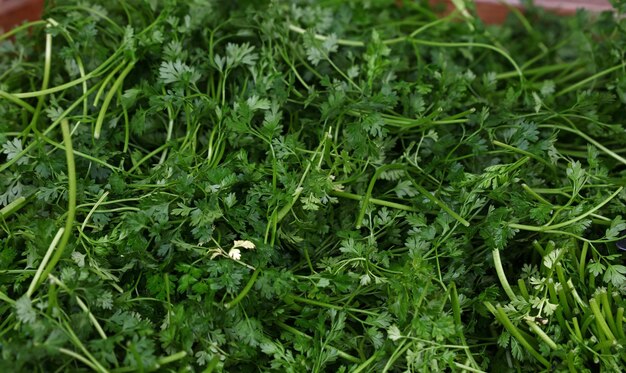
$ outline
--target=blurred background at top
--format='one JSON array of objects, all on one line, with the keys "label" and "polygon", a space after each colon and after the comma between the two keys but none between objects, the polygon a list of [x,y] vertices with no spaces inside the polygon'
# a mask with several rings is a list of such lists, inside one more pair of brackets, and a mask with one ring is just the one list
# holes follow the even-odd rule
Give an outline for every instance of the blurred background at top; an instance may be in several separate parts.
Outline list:
[{"label": "blurred background at top", "polygon": [[[45,0],[0,0],[0,29],[7,31],[25,21],[30,21],[40,19]],[[566,15],[575,13],[578,8],[584,8],[593,12],[598,12],[613,9],[609,0],[534,0],[533,3],[537,6],[541,6],[557,13]],[[477,14],[487,23],[501,23],[505,20],[511,6],[521,8],[523,4],[529,2],[522,0],[475,0]],[[453,10],[452,0],[430,0],[431,4],[440,6],[448,11]],[[395,0],[395,6],[403,6],[405,2],[421,0]],[[116,1],[114,0],[96,0],[94,3],[98,1]],[[391,0],[389,4],[394,4]]]}]

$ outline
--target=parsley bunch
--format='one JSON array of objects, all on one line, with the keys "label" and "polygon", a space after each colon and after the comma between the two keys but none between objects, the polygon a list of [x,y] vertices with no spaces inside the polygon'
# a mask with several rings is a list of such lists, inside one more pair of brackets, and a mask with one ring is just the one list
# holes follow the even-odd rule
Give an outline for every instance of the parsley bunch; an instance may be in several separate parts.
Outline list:
[{"label": "parsley bunch", "polygon": [[393,1],[199,1],[156,0],[96,2],[57,0],[50,3],[43,19],[0,35],[0,369],[14,371],[336,371],[340,372],[443,371],[617,371],[626,363],[624,242],[626,197],[624,106],[626,102],[625,21],[620,12],[560,18],[530,7],[525,14],[515,11],[504,26],[487,26],[473,16],[471,3],[456,1],[457,10],[443,18],[422,2],[407,2],[399,9]]}]

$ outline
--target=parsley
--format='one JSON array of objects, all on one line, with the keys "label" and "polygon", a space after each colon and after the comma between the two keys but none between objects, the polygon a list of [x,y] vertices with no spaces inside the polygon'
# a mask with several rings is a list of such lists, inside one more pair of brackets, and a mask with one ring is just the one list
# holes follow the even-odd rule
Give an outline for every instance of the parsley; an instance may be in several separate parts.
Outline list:
[{"label": "parsley", "polygon": [[100,2],[58,0],[50,3],[43,21],[32,22],[0,36],[0,368],[4,371],[326,371],[619,371],[626,363],[624,318],[626,283],[623,248],[626,201],[623,115],[626,93],[622,5],[612,13],[561,18],[531,7],[499,26],[484,26],[467,2],[455,1],[456,11],[442,19],[414,1],[399,9],[393,1],[198,1],[152,0]]}]

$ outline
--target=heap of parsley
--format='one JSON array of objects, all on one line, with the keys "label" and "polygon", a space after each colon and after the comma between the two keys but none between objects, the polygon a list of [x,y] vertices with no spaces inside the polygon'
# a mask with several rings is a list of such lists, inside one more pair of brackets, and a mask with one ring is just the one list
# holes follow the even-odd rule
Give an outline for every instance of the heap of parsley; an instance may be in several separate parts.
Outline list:
[{"label": "heap of parsley", "polygon": [[442,19],[422,1],[407,1],[401,10],[393,1],[249,1],[159,0],[95,2],[52,0],[43,20],[26,24],[0,37],[0,371],[142,371],[411,372],[466,371],[618,371],[626,362],[625,314],[626,268],[620,240],[626,229],[626,131],[626,23],[619,7],[612,13],[559,18],[535,9],[513,13],[504,27],[486,26],[459,0],[458,10]]}]

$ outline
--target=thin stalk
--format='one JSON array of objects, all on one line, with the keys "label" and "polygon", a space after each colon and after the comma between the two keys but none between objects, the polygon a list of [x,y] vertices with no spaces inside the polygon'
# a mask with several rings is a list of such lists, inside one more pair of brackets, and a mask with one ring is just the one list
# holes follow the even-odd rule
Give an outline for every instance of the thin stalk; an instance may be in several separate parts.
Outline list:
[{"label": "thin stalk", "polygon": [[96,107],[101,96],[104,92],[105,88],[107,87],[109,83],[115,75],[124,65],[125,64],[121,63],[119,65],[114,68],[100,84],[100,88],[98,90],[94,99],[93,106]]},{"label": "thin stalk", "polygon": [[26,201],[26,197],[20,196],[7,205],[1,209],[0,210],[0,220],[8,218],[10,215],[16,212],[23,207]]},{"label": "thin stalk", "polygon": [[[42,83],[41,90],[47,89],[49,84],[50,76],[52,53],[52,34],[46,33],[45,43],[44,62],[44,70]],[[28,135],[28,134],[31,129],[38,134],[37,123],[44,104],[45,95],[43,95],[38,97],[37,104],[34,111],[32,116],[31,121],[27,128],[24,132],[24,136]],[[46,26],[49,27],[50,23]]]},{"label": "thin stalk", "polygon": [[354,308],[338,306],[331,304],[323,302],[305,298],[293,295],[287,295],[285,299],[296,301],[302,303],[341,311],[345,311],[364,314],[374,316],[378,316],[378,314],[374,312]]},{"label": "thin stalk", "polygon": [[613,194],[603,201],[591,209],[580,215],[567,221],[552,225],[544,226],[533,226],[521,224],[511,223],[509,225],[511,228],[538,232],[544,232],[557,230],[575,223],[585,218],[601,208],[609,202],[619,194],[623,189],[623,187],[619,187]]},{"label": "thin stalk", "polygon": [[[449,296],[453,312],[453,317],[455,322],[458,326],[458,332],[457,334],[462,345],[467,346],[467,342],[463,330],[463,323],[461,317],[461,309],[458,295],[456,287],[454,283],[451,283],[449,287],[450,291],[450,295]],[[463,348],[466,354],[468,359],[472,364],[474,366],[478,366],[469,348]]]},{"label": "thin stalk", "polygon": [[76,359],[88,366],[93,370],[96,371],[101,371],[100,369],[86,358],[79,354],[73,351],[63,348],[58,348],[58,351],[61,353]]},{"label": "thin stalk", "polygon": [[72,224],[73,226],[76,211],[77,189],[76,171],[71,138],[68,121],[63,119],[61,125],[66,151],[66,155],[68,178],[68,210],[64,233],[53,257],[42,274],[40,279],[46,279],[61,257],[72,233]]},{"label": "thin stalk", "polygon": [[525,320],[527,324],[533,332],[538,335],[540,339],[546,343],[552,350],[556,350],[559,348],[558,347],[554,341],[540,328],[538,326],[535,322],[529,320]]},{"label": "thin stalk", "polygon": [[495,308],[497,319],[502,323],[505,328],[531,355],[547,368],[551,367],[550,362],[544,358],[541,354],[534,349],[530,344],[522,335],[519,330],[509,319],[505,311],[500,306],[496,306]]},{"label": "thin stalk", "polygon": [[417,189],[419,193],[435,204],[442,209],[456,220],[466,227],[470,227],[470,223],[462,217],[447,206],[444,202],[437,198],[423,187],[416,182],[412,177],[410,180],[413,185],[413,187]]},{"label": "thin stalk", "polygon": [[504,272],[498,248],[493,250],[492,249],[492,254],[497,275],[504,290],[507,295],[511,301],[517,301],[517,297],[513,291]]},{"label": "thin stalk", "polygon": [[502,56],[509,61],[514,68],[519,78],[523,81],[524,77],[522,72],[518,65],[515,61],[508,53],[501,49],[491,45],[482,43],[464,42],[442,42],[425,40],[419,39],[415,39],[411,38],[409,41],[416,44],[431,46],[436,47],[450,47],[454,48],[461,47],[475,47],[488,49],[494,51]]},{"label": "thin stalk", "polygon": [[545,165],[550,169],[554,169],[555,166],[545,159],[531,152],[526,151],[507,144],[501,142],[493,139],[492,143],[495,145],[500,147],[522,155],[527,156],[534,159],[539,162]]},{"label": "thin stalk", "polygon": [[72,81],[53,87],[42,90],[34,91],[31,92],[13,93],[13,96],[20,98],[31,98],[49,94],[65,90],[74,86],[82,83],[90,79],[98,76],[107,69],[112,62],[119,57],[120,50],[118,50],[104,62],[91,72],[84,76],[76,79]]},{"label": "thin stalk", "polygon": [[90,219],[93,214],[97,209],[104,201],[107,197],[109,193],[109,191],[108,191],[104,193],[103,194],[93,206],[92,208],[87,215],[81,226],[80,230],[83,231],[86,225]]},{"label": "thin stalk", "polygon": [[[532,75],[549,73],[565,69],[575,65],[572,63],[560,63],[558,64],[543,66],[535,68],[523,70],[524,76]],[[507,72],[496,74],[496,79],[500,80],[501,79],[506,79],[518,76],[518,71],[510,71]],[[521,68],[523,69],[523,65]]]},{"label": "thin stalk", "polygon": [[616,332],[617,332],[620,339],[622,339],[626,338],[623,327],[624,312],[624,308],[620,306],[617,310],[615,319],[616,327],[615,325]]},{"label": "thin stalk", "polygon": [[0,35],[0,41],[1,41],[10,37],[26,29],[36,26],[42,25],[46,25],[48,21],[42,20],[38,20],[36,21],[32,21],[16,27],[9,31]]},{"label": "thin stalk", "polygon": [[244,288],[238,295],[236,298],[234,298],[231,302],[224,304],[224,307],[228,309],[232,308],[244,299],[247,294],[251,289],[256,281],[257,278],[262,269],[258,268],[253,272],[253,273],[250,279]]},{"label": "thin stalk", "polygon": [[30,298],[36,289],[38,285],[42,274],[56,246],[60,240],[65,230],[62,226],[57,232],[50,244],[35,274],[27,291],[26,295]]},{"label": "thin stalk", "polygon": [[583,132],[577,129],[564,126],[560,125],[540,125],[537,127],[544,128],[553,128],[566,131],[577,135],[588,141],[590,143],[607,154],[608,155],[617,160],[626,166],[626,159],[617,154],[609,149],[597,141],[587,135]]},{"label": "thin stalk", "polygon": [[[78,100],[73,103],[42,133],[44,137],[45,136],[54,130],[74,109],[94,91],[96,87],[91,87],[87,93],[85,94]],[[0,172],[4,171],[14,164],[26,154],[38,145],[39,141],[36,140],[31,142],[21,151],[14,157],[4,163],[0,167]]]},{"label": "thin stalk", "polygon": [[[414,212],[418,212],[421,211],[413,207],[397,203],[379,199],[374,198],[370,198],[369,201],[373,204],[384,206],[400,210]],[[333,190],[328,193],[331,195],[344,198],[358,201],[362,201],[364,197],[360,195],[342,191]]]},{"label": "thin stalk", "polygon": [[35,108],[26,102],[22,100],[14,95],[4,91],[0,90],[0,97],[4,98],[18,105],[29,112],[31,114],[35,112]]},{"label": "thin stalk", "polygon": [[113,97],[117,91],[121,86],[125,78],[130,72],[134,66],[135,62],[130,62],[122,72],[118,78],[117,78],[109,92],[107,94],[104,100],[95,124],[94,137],[95,139],[99,139],[101,130],[108,107]]},{"label": "thin stalk", "polygon": [[608,325],[605,319],[600,310],[595,298],[591,298],[589,301],[589,305],[595,318],[597,326],[601,330],[608,340],[615,341],[615,337]]},{"label": "thin stalk", "polygon": [[616,326],[615,320],[613,316],[606,289],[599,294],[598,293],[599,301],[602,306],[602,310],[606,320],[607,324],[612,331],[617,331]]},{"label": "thin stalk", "polygon": [[376,170],[369,183],[368,187],[364,196],[361,203],[361,207],[357,216],[355,224],[356,228],[357,229],[361,228],[362,222],[364,218],[375,183],[378,177],[385,171],[393,169],[404,169],[404,165],[398,164],[388,164],[380,167]]},{"label": "thin stalk", "polygon": [[173,362],[180,360],[186,357],[188,352],[184,351],[180,351],[176,353],[168,356],[157,359],[157,364],[160,366],[172,363]]},{"label": "thin stalk", "polygon": [[373,354],[372,355],[372,356],[358,366],[353,370],[352,369],[351,373],[360,373],[366,370],[378,357],[379,353],[377,352]]},{"label": "thin stalk", "polygon": [[572,85],[571,85],[566,88],[555,94],[555,97],[558,97],[568,93],[581,87],[592,81],[597,79],[612,72],[625,67],[626,63],[622,63],[622,64],[614,66],[610,68],[597,73]]},{"label": "thin stalk", "polygon": [[[314,338],[293,327],[288,325],[281,321],[275,321],[275,324],[281,328],[295,335],[303,338],[309,340]],[[333,348],[337,351],[337,355],[343,358],[348,361],[355,363],[361,363],[363,359],[360,359],[345,352],[334,347]]]}]

